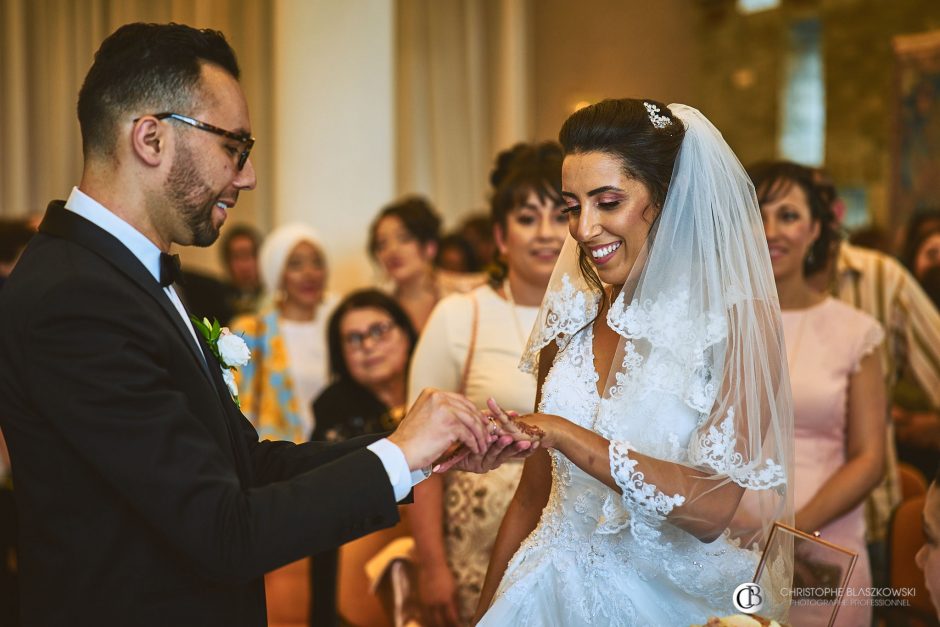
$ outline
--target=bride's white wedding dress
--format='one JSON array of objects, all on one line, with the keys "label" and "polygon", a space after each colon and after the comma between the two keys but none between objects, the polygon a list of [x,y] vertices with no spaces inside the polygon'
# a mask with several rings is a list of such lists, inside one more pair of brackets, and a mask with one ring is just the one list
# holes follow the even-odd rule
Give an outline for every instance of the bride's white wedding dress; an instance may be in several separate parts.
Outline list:
[{"label": "bride's white wedding dress", "polygon": [[[683,626],[705,623],[710,616],[734,613],[732,596],[736,587],[752,580],[774,521],[792,522],[792,498],[787,481],[792,453],[792,409],[776,291],[756,197],[746,173],[715,127],[693,107],[669,105],[678,122],[663,119],[659,107],[644,101],[654,133],[667,133],[680,121],[686,129],[663,205],[630,272],[603,321],[620,336],[610,362],[596,365],[607,377],[599,383],[592,347],[592,325],[600,298],[600,286],[584,277],[579,244],[569,237],[558,258],[523,359],[523,367],[532,372],[542,349],[553,341],[560,347],[541,388],[540,412],[561,416],[608,439],[608,466],[620,492],[583,472],[558,451],[551,451],[553,467],[550,497],[538,524],[510,561],[481,626]],[[783,619],[788,603],[782,592],[791,572],[790,548],[785,545],[760,577],[768,602],[761,615]],[[706,544],[679,527],[702,529],[717,540]]]},{"label": "bride's white wedding dress", "polygon": [[[618,301],[610,311],[606,321],[614,330],[628,326],[633,333],[658,338],[658,346],[647,355],[645,366],[628,369],[616,396],[628,396],[632,402],[615,405],[598,396],[590,326],[574,336],[557,357],[544,383],[540,412],[560,415],[611,440],[611,467],[619,486],[631,485],[625,498],[572,464],[564,455],[552,450],[553,474],[551,495],[538,525],[510,561],[495,600],[480,625],[648,626],[701,624],[710,616],[733,613],[732,593],[736,586],[753,578],[760,554],[738,547],[725,535],[708,545],[665,521],[663,515],[682,502],[682,496],[662,494],[631,471],[634,464],[625,454],[624,441],[639,453],[679,463],[689,463],[688,445],[701,420],[702,411],[714,403],[715,387],[711,373],[703,369],[695,377],[693,354],[723,341],[725,322],[683,325],[678,317],[684,303],[681,294],[652,306],[625,308]],[[569,294],[560,297],[553,310],[566,312],[555,321],[562,328],[577,329],[594,316],[589,305]],[[695,453],[709,455],[714,464],[724,451],[718,433]],[[625,360],[644,358],[628,349]]]}]

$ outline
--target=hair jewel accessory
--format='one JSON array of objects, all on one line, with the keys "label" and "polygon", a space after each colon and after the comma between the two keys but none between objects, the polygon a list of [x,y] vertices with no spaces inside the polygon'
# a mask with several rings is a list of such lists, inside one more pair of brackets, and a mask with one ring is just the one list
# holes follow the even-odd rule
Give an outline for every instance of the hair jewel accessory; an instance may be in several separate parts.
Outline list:
[{"label": "hair jewel accessory", "polygon": [[659,107],[651,103],[644,101],[643,103],[648,113],[649,118],[652,124],[656,128],[661,129],[672,124],[672,120],[668,117],[660,114],[661,111]]}]

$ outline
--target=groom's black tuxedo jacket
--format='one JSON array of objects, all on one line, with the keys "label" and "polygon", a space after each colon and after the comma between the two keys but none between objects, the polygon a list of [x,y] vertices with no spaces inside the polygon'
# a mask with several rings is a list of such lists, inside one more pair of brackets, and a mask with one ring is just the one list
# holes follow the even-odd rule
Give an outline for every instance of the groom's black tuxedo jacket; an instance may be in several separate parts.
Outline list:
[{"label": "groom's black tuxedo jacket", "polygon": [[188,329],[162,289],[133,254],[113,236],[55,202],[0,295],[0,425],[9,444],[20,524],[19,560],[24,625],[160,626],[256,626],[266,624],[262,573],[300,557],[324,550],[399,520],[393,491],[380,460],[359,440],[335,446],[262,442],[230,398],[211,353],[203,359]]}]

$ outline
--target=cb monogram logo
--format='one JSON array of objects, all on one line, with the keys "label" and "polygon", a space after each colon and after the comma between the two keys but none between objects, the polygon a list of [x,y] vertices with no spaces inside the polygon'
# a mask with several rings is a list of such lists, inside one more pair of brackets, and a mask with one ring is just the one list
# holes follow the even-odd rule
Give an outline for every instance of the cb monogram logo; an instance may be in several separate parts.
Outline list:
[{"label": "cb monogram logo", "polygon": [[733,603],[736,609],[741,612],[747,614],[752,614],[758,612],[763,605],[762,589],[757,583],[745,583],[740,585],[734,590],[733,597]]}]

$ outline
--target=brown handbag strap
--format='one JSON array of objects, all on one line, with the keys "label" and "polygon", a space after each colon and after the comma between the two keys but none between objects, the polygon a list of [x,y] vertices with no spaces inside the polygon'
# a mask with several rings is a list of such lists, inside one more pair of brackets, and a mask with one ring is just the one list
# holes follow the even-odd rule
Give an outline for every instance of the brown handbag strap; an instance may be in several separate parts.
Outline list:
[{"label": "brown handbag strap", "polygon": [[478,322],[479,314],[478,310],[479,308],[475,292],[470,292],[469,296],[471,300],[473,312],[471,330],[467,356],[465,362],[462,373],[460,385],[458,391],[462,396],[466,393],[468,379],[476,344]]}]

